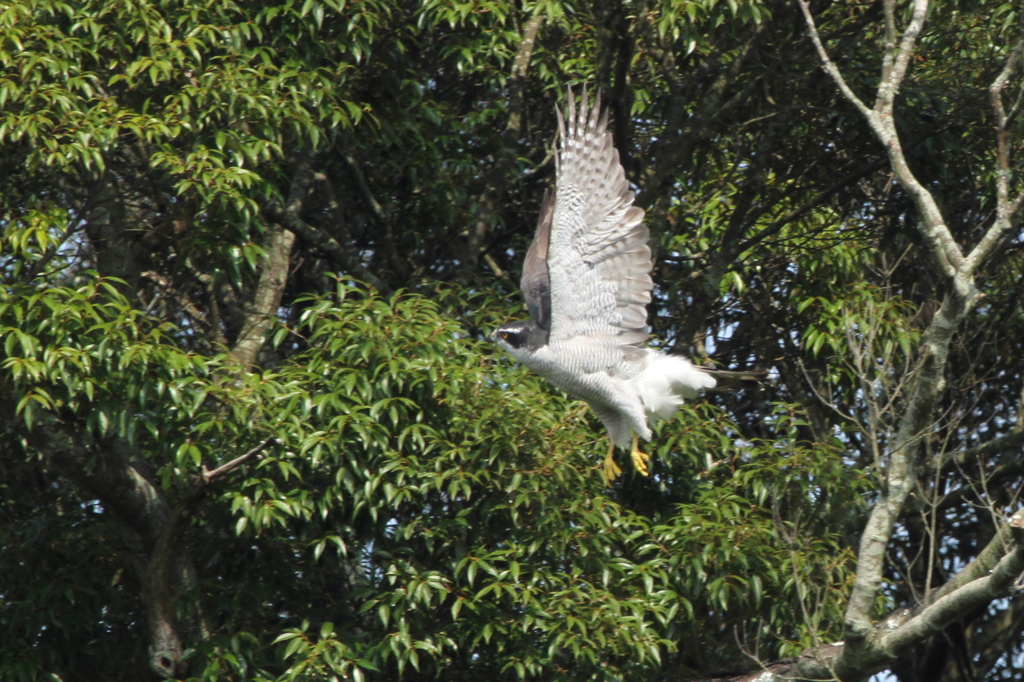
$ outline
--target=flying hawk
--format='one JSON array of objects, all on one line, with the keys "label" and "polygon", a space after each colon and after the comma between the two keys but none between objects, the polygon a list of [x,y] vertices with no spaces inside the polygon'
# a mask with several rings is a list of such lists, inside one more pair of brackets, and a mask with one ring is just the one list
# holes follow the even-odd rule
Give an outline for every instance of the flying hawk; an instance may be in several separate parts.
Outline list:
[{"label": "flying hawk", "polygon": [[613,459],[614,447],[629,448],[636,471],[648,476],[649,456],[639,449],[638,437],[651,440],[648,418],[670,419],[684,399],[696,397],[700,390],[717,387],[716,376],[729,381],[735,374],[696,367],[689,360],[644,346],[649,334],[646,309],[653,288],[649,231],[643,224],[644,210],[633,206],[634,195],[627,182],[598,96],[590,109],[585,87],[579,111],[570,89],[567,122],[557,110],[561,146],[556,157],[556,187],[553,196],[549,190],[542,204],[537,229],[524,263],[521,286],[531,320],[510,322],[491,333],[491,338],[516,359],[569,394],[586,401],[606,427],[611,441],[604,463],[604,476],[609,482],[622,472]]}]

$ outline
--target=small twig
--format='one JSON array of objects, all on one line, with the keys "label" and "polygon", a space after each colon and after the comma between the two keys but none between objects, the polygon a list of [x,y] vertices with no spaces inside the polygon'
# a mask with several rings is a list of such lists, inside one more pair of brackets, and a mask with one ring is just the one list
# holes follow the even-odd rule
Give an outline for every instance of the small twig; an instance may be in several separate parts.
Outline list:
[{"label": "small twig", "polygon": [[81,228],[76,223],[72,223],[64,232],[59,239],[52,244],[44,254],[42,258],[30,267],[22,276],[21,280],[26,283],[30,282],[39,276],[68,240]]},{"label": "small twig", "polygon": [[178,540],[186,525],[201,502],[205,498],[210,486],[220,478],[236,469],[243,464],[253,459],[273,444],[282,442],[275,436],[271,436],[244,454],[210,471],[203,464],[200,476],[194,480],[190,491],[177,506],[171,517],[170,521],[161,534],[161,542],[168,546],[173,546]]},{"label": "small twig", "polygon": [[487,264],[492,270],[495,275],[500,278],[505,278],[507,275],[490,253],[484,253],[484,259]]},{"label": "small twig", "polygon": [[[141,276],[153,282],[162,288],[167,293],[171,295],[186,314],[196,322],[200,323],[205,327],[209,328],[210,324],[203,313],[189,298],[186,294],[182,293],[172,286],[167,278],[154,271],[141,272]],[[160,295],[159,290],[145,311],[148,313]]]},{"label": "small twig", "polygon": [[805,366],[802,360],[798,358],[797,363],[803,373],[809,388],[816,398],[825,406],[834,412],[843,419],[853,424],[859,428],[859,424],[858,420],[851,416],[844,413],[829,399],[820,392]]},{"label": "small twig", "polygon": [[162,292],[159,290],[157,290],[149,302],[144,310],[144,315],[149,315],[162,297]]},{"label": "small twig", "polygon": [[261,443],[242,455],[220,466],[213,470],[208,470],[204,465],[202,469],[202,487],[212,483],[219,477],[230,472],[255,457],[275,443],[280,444],[280,441],[275,435],[267,438]]}]

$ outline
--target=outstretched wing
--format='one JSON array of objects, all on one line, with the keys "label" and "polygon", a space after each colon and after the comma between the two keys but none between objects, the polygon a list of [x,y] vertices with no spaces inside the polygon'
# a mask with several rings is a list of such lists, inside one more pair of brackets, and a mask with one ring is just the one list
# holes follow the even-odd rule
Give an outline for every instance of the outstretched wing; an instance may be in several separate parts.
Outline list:
[{"label": "outstretched wing", "polygon": [[607,129],[607,112],[602,113],[598,96],[590,110],[585,88],[579,110],[570,91],[567,121],[559,113],[560,149],[556,159],[556,195],[547,260],[551,303],[550,344],[572,342],[608,348],[642,344],[648,337],[646,305],[650,302],[653,283],[650,274],[652,268],[648,229],[643,224],[644,210],[633,206],[633,198],[610,133]]}]

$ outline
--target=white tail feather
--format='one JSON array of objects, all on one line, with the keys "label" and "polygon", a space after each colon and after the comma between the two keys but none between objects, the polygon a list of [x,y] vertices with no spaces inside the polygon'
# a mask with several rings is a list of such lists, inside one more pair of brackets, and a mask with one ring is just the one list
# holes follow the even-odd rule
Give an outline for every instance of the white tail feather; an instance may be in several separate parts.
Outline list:
[{"label": "white tail feather", "polygon": [[650,354],[646,368],[633,380],[643,403],[647,414],[664,419],[670,419],[684,400],[697,397],[702,389],[715,388],[716,380],[708,374],[699,370],[687,359],[655,351]]}]

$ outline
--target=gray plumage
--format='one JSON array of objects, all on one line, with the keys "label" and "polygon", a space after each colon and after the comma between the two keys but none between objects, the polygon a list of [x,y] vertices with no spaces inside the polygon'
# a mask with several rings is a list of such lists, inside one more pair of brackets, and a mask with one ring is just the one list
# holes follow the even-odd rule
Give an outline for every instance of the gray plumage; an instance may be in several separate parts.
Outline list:
[{"label": "gray plumage", "polygon": [[[634,193],[630,190],[608,127],[607,112],[602,112],[598,96],[590,109],[585,88],[578,110],[570,90],[566,120],[558,113],[560,147],[556,156],[556,189],[545,196],[535,236],[525,259],[521,285],[531,320],[506,324],[491,335],[494,340],[518,360],[571,395],[586,400],[608,430],[612,444],[628,449],[632,432],[647,441],[652,437],[647,417],[670,418],[684,398],[697,397],[699,390],[716,387],[716,379],[684,358],[644,347],[649,333],[646,308],[653,288],[649,231],[643,224],[644,210],[633,206]],[[634,463],[645,474],[646,456],[638,452],[634,437],[632,448]],[[618,472],[609,451],[605,469],[610,478]]]}]

